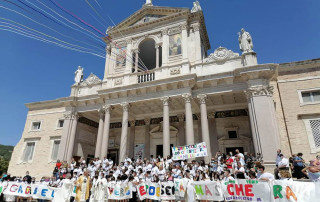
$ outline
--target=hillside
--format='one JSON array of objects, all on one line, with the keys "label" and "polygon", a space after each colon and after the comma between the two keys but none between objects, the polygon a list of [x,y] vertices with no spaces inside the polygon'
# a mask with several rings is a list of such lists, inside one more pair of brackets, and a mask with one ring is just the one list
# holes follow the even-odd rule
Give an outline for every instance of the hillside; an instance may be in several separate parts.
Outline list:
[{"label": "hillside", "polygon": [[2,172],[6,172],[8,168],[9,162],[11,158],[12,152],[14,147],[13,146],[1,145],[0,146],[0,176]]},{"label": "hillside", "polygon": [[7,161],[9,161],[11,159],[11,155],[14,147],[13,146],[1,145],[0,143],[0,158],[1,156]]}]

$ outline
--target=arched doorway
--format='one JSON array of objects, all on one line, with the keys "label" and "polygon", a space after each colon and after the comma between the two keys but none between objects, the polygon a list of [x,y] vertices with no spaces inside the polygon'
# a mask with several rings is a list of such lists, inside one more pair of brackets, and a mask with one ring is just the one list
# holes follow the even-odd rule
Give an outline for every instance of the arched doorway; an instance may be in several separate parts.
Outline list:
[{"label": "arched doorway", "polygon": [[[139,44],[139,55],[138,55],[141,61],[139,61],[139,63],[143,63],[147,68],[149,70],[151,70],[157,67],[157,53],[155,41],[152,39],[149,38],[144,40]],[[162,50],[160,46],[159,48],[159,67],[161,66],[162,62]]]}]

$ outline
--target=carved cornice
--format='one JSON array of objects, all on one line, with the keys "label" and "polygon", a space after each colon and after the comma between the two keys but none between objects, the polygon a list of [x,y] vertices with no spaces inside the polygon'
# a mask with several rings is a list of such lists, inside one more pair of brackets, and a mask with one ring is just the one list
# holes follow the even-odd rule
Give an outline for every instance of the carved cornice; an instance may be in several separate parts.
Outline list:
[{"label": "carved cornice", "polygon": [[188,26],[185,22],[184,24],[181,24],[180,27],[181,30],[187,30]]},{"label": "carved cornice", "polygon": [[95,74],[91,73],[87,78],[88,79],[86,79],[79,85],[84,86],[89,86],[97,84],[100,84],[102,82]]},{"label": "carved cornice", "polygon": [[112,106],[107,104],[101,107],[104,109],[105,113],[111,113],[111,111],[115,108]]},{"label": "carved cornice", "polygon": [[256,96],[272,96],[273,94],[273,86],[253,86],[255,87],[251,87],[246,90],[245,93],[248,99]]},{"label": "carved cornice", "polygon": [[78,119],[79,118],[79,114],[76,112],[69,111],[64,113],[64,118],[67,119]]},{"label": "carved cornice", "polygon": [[129,103],[125,102],[120,104],[122,107],[124,112],[128,112],[130,105]]},{"label": "carved cornice", "polygon": [[192,97],[191,93],[186,93],[181,95],[183,96],[182,97],[186,103],[190,103],[192,99]]},{"label": "carved cornice", "polygon": [[220,47],[218,48],[206,58],[205,59],[204,61],[207,63],[217,61],[221,61],[233,58],[235,58],[239,57],[239,54],[232,51],[233,50],[227,50],[229,49],[222,47]]},{"label": "carved cornice", "polygon": [[206,104],[206,100],[208,99],[206,94],[201,94],[197,95],[198,100],[199,98],[200,104]]},{"label": "carved cornice", "polygon": [[162,35],[168,35],[168,29],[166,29],[168,28],[164,29],[161,31]]},{"label": "carved cornice", "polygon": [[181,33],[181,27],[180,26],[176,26],[178,27],[170,28],[168,31],[168,35],[172,35]]},{"label": "carved cornice", "polygon": [[161,97],[160,99],[163,103],[163,105],[169,105],[170,101],[170,97],[168,96],[163,96],[165,97]]}]

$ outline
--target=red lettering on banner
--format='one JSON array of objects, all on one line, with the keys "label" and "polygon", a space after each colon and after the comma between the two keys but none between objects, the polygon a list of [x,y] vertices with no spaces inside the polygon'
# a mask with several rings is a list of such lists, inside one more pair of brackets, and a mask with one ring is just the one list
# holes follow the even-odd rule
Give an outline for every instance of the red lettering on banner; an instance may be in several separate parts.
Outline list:
[{"label": "red lettering on banner", "polygon": [[241,184],[235,184],[236,195],[238,195],[239,197],[241,191],[242,195],[243,196],[244,196],[243,185]]},{"label": "red lettering on banner", "polygon": [[252,193],[252,189],[253,185],[251,184],[246,184],[245,187],[245,195],[249,197],[253,197],[255,195]]},{"label": "red lettering on banner", "polygon": [[139,188],[140,194],[141,196],[146,195],[146,190],[145,192],[144,186],[140,186]]},{"label": "red lettering on banner", "polygon": [[212,194],[209,189],[207,185],[205,185],[205,189],[206,195],[208,195],[212,196]]},{"label": "red lettering on banner", "polygon": [[227,188],[229,195],[234,195],[234,191],[233,193],[231,189],[232,188],[235,186],[233,184],[229,184],[228,183]]},{"label": "red lettering on banner", "polygon": [[18,190],[18,185],[15,185],[15,184],[11,186],[10,191],[11,192],[16,192],[17,188]]}]

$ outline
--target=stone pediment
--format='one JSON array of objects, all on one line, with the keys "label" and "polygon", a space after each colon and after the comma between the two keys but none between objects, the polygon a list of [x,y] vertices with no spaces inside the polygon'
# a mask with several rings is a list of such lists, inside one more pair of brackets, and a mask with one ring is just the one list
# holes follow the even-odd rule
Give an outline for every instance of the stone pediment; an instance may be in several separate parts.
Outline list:
[{"label": "stone pediment", "polygon": [[136,12],[132,15],[127,18],[114,27],[107,31],[109,35],[116,34],[117,34],[119,29],[123,29],[131,27],[140,26],[144,24],[148,24],[153,21],[160,19],[168,18],[172,17],[176,15],[180,16],[182,12],[187,14],[191,11],[187,8],[178,8],[168,7],[148,6],[144,6],[144,7]]},{"label": "stone pediment", "polygon": [[89,86],[101,83],[102,82],[95,74],[91,73],[87,78],[87,79],[84,80],[81,84],[81,86]]}]

